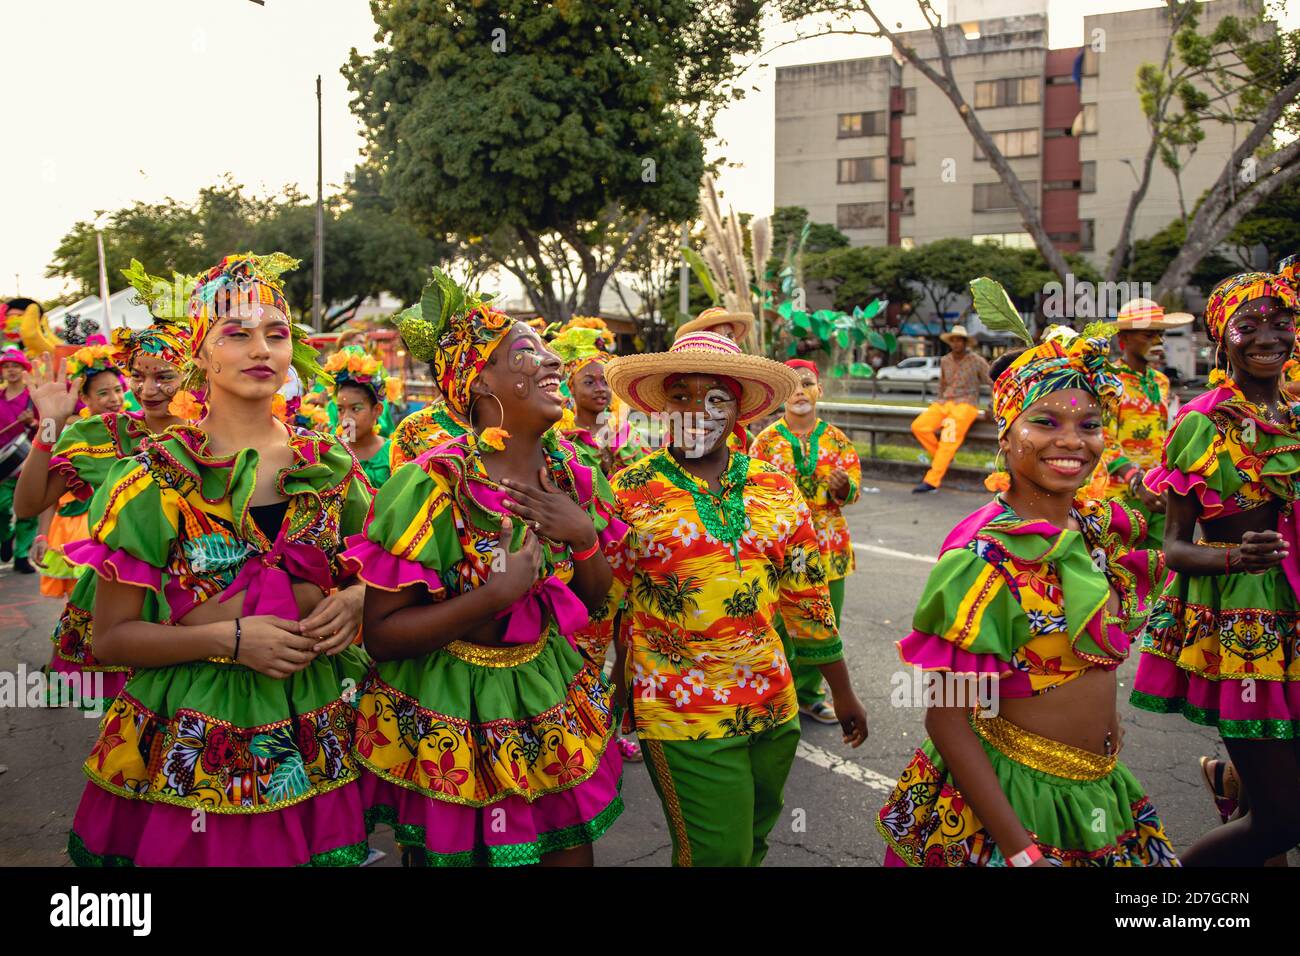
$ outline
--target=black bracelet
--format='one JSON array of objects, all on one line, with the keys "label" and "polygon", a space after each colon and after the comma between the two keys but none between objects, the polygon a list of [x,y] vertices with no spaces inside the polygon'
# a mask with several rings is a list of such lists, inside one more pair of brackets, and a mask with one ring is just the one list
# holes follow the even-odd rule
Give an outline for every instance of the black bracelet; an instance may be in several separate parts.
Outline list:
[{"label": "black bracelet", "polygon": [[238,660],[242,631],[241,624],[241,620],[238,616],[234,621],[235,625],[235,639],[234,650],[231,659]]}]

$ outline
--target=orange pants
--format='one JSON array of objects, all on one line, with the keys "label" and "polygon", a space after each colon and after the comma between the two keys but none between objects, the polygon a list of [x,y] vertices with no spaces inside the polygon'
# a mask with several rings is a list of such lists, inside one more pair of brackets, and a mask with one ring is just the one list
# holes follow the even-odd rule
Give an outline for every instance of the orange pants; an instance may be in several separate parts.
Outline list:
[{"label": "orange pants", "polygon": [[923,479],[927,484],[938,488],[972,424],[979,415],[979,409],[966,403],[940,402],[932,404],[911,423],[912,432],[931,459],[931,467]]}]

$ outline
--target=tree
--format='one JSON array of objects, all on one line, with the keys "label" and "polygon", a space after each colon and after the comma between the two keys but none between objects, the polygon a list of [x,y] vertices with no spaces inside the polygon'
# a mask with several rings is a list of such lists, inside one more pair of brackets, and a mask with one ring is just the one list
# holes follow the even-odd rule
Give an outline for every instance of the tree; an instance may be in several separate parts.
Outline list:
[{"label": "tree", "polygon": [[[642,233],[630,247],[623,269],[611,282],[625,310],[634,319],[643,352],[665,351],[669,344],[669,333],[677,324],[678,300],[668,292],[677,288],[678,269],[680,262],[680,230],[675,224],[653,225]],[[640,305],[634,307],[625,294],[629,291],[637,296]]]},{"label": "tree", "polygon": [[366,131],[370,159],[384,171],[383,190],[415,223],[431,232],[479,242],[482,254],[519,278],[539,312],[554,321],[578,312],[597,313],[604,286],[651,223],[681,222],[695,216],[698,184],[704,171],[703,147],[718,107],[741,93],[728,78],[738,71],[731,58],[758,48],[760,3],[755,0],[613,0],[603,3],[536,4],[530,0],[397,0],[371,6],[383,45],[366,58],[353,51],[344,73],[354,94],[352,106]]},{"label": "tree", "polygon": [[[807,209],[795,206],[776,207],[772,217],[772,246],[775,254],[781,257],[790,242],[797,241],[805,224],[809,222]],[[850,245],[850,239],[833,225],[822,223],[811,223],[804,245],[804,253],[810,256],[838,249],[847,249]]]},{"label": "tree", "polygon": [[912,303],[917,293],[908,282],[907,262],[909,251],[893,246],[876,247],[864,246],[830,250],[809,256],[805,269],[807,280],[830,294],[835,309],[849,312],[855,307],[865,307],[876,298],[884,298],[893,303]]}]

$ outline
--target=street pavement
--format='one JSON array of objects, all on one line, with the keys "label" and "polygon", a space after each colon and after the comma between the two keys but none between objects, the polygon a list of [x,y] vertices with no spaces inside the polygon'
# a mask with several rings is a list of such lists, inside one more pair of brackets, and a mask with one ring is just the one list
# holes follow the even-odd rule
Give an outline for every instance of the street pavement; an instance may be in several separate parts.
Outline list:
[{"label": "street pavement", "polygon": [[[847,584],[842,634],[853,682],[870,716],[870,739],[855,751],[842,744],[839,728],[804,721],[802,744],[787,785],[785,813],[771,835],[767,866],[881,865],[884,846],[875,828],[875,815],[896,778],[924,737],[922,706],[891,707],[890,694],[903,672],[893,643],[909,631],[910,617],[941,542],[957,521],[988,501],[988,495],[945,490],[928,496],[911,496],[909,485],[865,479],[864,484],[880,488],[846,511],[857,552],[857,570]],[[0,714],[0,865],[70,865],[63,847],[85,780],[79,767],[96,739],[96,722],[70,710],[4,706]],[[1197,756],[1224,754],[1216,734],[1178,718],[1137,712],[1126,703],[1137,655],[1120,669],[1120,708],[1126,730],[1123,759],[1146,788],[1177,847],[1184,848],[1219,821],[1200,779]],[[668,866],[671,839],[644,765],[628,764],[623,778],[624,814],[596,846],[596,863],[608,866]],[[0,681],[13,680],[21,665],[31,672],[47,662],[51,651],[48,636],[58,614],[58,603],[39,596],[35,578],[0,570]],[[371,843],[388,854],[376,865],[398,864],[389,832],[381,828]]]}]

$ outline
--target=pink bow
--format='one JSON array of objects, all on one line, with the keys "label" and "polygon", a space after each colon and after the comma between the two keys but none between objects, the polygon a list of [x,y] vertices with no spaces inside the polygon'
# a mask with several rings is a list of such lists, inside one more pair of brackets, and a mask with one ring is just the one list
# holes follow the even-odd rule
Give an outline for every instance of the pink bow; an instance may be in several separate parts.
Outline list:
[{"label": "pink bow", "polygon": [[285,542],[283,538],[278,538],[271,551],[249,557],[232,583],[222,593],[219,599],[224,602],[245,589],[248,593],[244,605],[244,616],[269,614],[288,620],[299,620],[299,613],[290,575],[315,584],[327,591],[334,583],[327,556],[319,548],[298,542]]},{"label": "pink bow", "polygon": [[539,639],[545,624],[544,615],[548,612],[553,617],[560,632],[576,651],[578,646],[572,634],[587,625],[589,618],[588,609],[566,584],[553,576],[537,584],[497,617],[509,616],[510,622],[502,641],[512,644],[534,643]]}]

